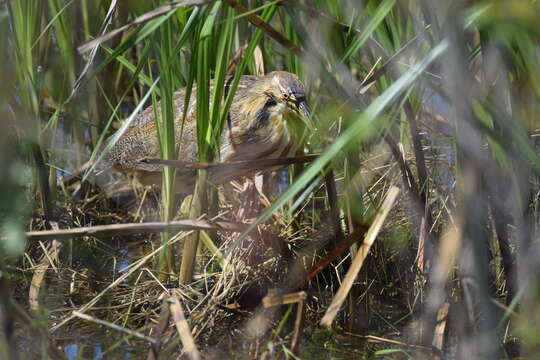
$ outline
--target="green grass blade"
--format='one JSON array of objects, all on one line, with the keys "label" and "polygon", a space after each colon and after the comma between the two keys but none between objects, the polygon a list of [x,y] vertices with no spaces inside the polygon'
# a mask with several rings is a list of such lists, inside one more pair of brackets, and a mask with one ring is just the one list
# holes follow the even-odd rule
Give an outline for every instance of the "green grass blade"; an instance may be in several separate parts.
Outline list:
[{"label": "green grass blade", "polygon": [[[253,52],[260,41],[263,35],[263,31],[259,28],[257,28],[247,48],[244,56],[240,62],[236,70],[232,81],[230,87],[229,92],[227,96],[221,111],[220,121],[220,125],[223,127],[227,118],[227,115],[229,110],[240,79],[247,65],[252,58]],[[277,6],[273,4],[273,6],[266,8],[262,15],[262,17],[265,22],[269,22],[277,10]]]},{"label": "green grass blade", "polygon": [[175,11],[174,10],[158,18],[152,20],[146,23],[140,28],[136,30],[132,33],[119,45],[115,48],[113,52],[108,55],[106,59],[96,66],[94,73],[98,73],[104,69],[105,67],[130,48],[132,48],[152,34],[166,21],[173,15]]},{"label": "green grass blade", "polygon": [[212,126],[207,133],[206,141],[212,145],[211,151],[213,156],[218,153],[219,139],[223,125],[220,120],[220,112],[222,105],[222,99],[229,60],[231,54],[232,44],[234,37],[235,24],[234,17],[234,10],[227,6],[226,13],[227,20],[219,38],[219,44],[214,75],[214,89],[212,98],[211,121]]}]

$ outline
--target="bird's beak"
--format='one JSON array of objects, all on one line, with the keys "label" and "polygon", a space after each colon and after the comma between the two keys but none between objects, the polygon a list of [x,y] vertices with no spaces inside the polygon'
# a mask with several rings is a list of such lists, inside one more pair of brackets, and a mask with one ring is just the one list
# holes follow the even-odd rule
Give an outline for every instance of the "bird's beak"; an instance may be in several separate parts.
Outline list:
[{"label": "bird's beak", "polygon": [[301,101],[298,105],[299,116],[303,123],[308,127],[310,131],[314,131],[314,127],[311,121],[311,118],[309,109],[305,101]]}]

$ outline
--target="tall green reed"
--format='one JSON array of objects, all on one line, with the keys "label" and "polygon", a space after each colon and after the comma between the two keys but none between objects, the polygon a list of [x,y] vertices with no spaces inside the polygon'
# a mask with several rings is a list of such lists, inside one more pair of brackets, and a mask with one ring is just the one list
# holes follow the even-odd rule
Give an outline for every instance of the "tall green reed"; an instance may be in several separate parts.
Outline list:
[{"label": "tall green reed", "polygon": [[[207,162],[212,158],[212,143],[207,135],[211,131],[213,123],[210,117],[211,96],[210,87],[210,80],[212,76],[210,61],[213,57],[210,50],[215,43],[213,38],[214,26],[222,7],[222,3],[215,3],[207,9],[207,15],[205,20],[199,24],[198,31],[194,34],[192,55],[196,85],[196,132],[198,156],[200,161]],[[194,271],[199,240],[199,233],[195,232],[187,238],[184,244],[180,266],[179,281],[184,284],[191,282]],[[206,208],[206,171],[200,170],[191,202],[189,216],[196,219]]]},{"label": "tall green reed", "polygon": [[[158,60],[158,68],[160,76],[159,84],[161,97],[159,110],[156,106],[156,100],[154,95],[154,112],[156,115],[156,128],[159,141],[161,158],[169,160],[178,158],[176,157],[175,139],[174,93],[179,84],[175,75],[178,71],[179,67],[179,58],[172,50],[174,49],[172,36],[176,29],[174,22],[175,18],[173,18],[159,27],[158,38],[154,51]],[[162,201],[162,220],[167,222],[173,219],[174,213],[174,187],[175,169],[170,167],[163,168],[162,191],[161,195]],[[172,262],[172,252],[166,245],[160,255],[159,265],[161,272],[171,272]],[[171,235],[167,230],[163,235],[163,243],[166,244]]]}]

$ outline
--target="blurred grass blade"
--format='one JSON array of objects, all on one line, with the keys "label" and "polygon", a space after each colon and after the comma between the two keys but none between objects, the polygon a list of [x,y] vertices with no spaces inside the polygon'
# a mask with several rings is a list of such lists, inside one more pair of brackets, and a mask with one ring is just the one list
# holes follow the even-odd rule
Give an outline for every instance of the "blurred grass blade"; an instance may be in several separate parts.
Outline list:
[{"label": "blurred grass blade", "polygon": [[347,61],[355,54],[356,54],[366,41],[380,24],[391,10],[395,4],[395,0],[384,0],[379,6],[376,11],[373,15],[362,33],[354,39],[354,40],[346,50],[341,60],[341,63],[345,63]]},{"label": "blurred grass blade", "polygon": [[40,34],[37,38],[32,45],[33,49],[39,42],[42,38],[47,32],[50,28],[50,27],[54,25],[59,17],[63,15],[63,14],[69,6],[73,4],[74,0],[71,0],[64,4],[62,8],[58,9],[57,8],[53,17],[43,29]]}]

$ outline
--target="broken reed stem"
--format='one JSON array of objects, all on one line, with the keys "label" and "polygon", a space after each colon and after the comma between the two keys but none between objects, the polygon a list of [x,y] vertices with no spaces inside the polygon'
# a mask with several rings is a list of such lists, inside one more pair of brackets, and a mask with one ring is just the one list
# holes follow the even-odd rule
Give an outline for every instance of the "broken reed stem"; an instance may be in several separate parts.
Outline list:
[{"label": "broken reed stem", "polygon": [[289,290],[297,289],[302,287],[308,282],[315,277],[318,273],[324,269],[333,261],[337,258],[354,244],[361,239],[364,234],[366,233],[367,229],[363,227],[357,227],[356,229],[341,241],[331,250],[313,266],[305,276],[290,286]]},{"label": "broken reed stem", "polygon": [[[437,316],[437,323],[434,334],[432,344],[434,347],[441,351],[443,350],[444,342],[444,335],[447,323],[447,318],[450,306],[447,301],[439,310]],[[441,359],[437,355],[436,359]]]},{"label": "broken reed stem", "polygon": [[[58,256],[63,246],[61,242],[56,239],[53,239],[48,251],[41,241],[40,244],[44,252],[44,256],[34,271],[31,282],[28,297],[30,309],[35,311],[39,310],[39,293],[45,278],[46,273],[51,265],[57,274],[58,271],[53,262],[58,261]],[[55,221],[49,221],[50,226],[54,229],[50,231],[58,231],[58,223]]]},{"label": "broken reed stem", "polygon": [[291,352],[296,355],[297,354],[297,350],[300,342],[300,338],[302,331],[303,319],[305,304],[305,302],[306,301],[302,300],[298,302],[293,335],[291,342],[290,349],[291,347]]},{"label": "broken reed stem", "polygon": [[356,256],[352,262],[351,266],[342,282],[342,285],[336,294],[331,304],[320,322],[320,325],[326,327],[330,327],[341,306],[345,300],[361,268],[370,248],[374,242],[383,224],[397,197],[399,189],[393,185],[388,192],[385,199],[365,237],[364,241],[360,247]]}]

